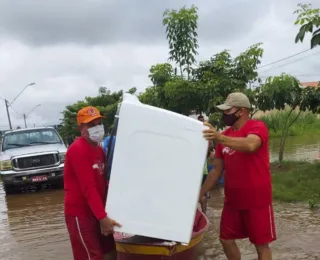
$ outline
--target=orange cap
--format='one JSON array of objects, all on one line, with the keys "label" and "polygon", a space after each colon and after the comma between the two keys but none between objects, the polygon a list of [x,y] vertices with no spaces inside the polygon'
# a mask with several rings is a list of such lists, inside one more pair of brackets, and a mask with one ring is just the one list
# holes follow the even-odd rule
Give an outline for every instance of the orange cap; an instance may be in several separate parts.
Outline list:
[{"label": "orange cap", "polygon": [[101,116],[100,111],[95,107],[91,106],[87,106],[78,111],[77,116],[77,121],[78,125],[82,124],[83,123],[88,123],[96,119],[101,118],[106,118],[103,116]]}]

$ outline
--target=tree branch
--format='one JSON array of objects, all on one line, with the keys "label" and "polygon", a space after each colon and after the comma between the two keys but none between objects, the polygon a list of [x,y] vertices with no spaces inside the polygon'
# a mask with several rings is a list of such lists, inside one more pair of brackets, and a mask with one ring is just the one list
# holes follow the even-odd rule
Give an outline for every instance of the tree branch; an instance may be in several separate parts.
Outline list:
[{"label": "tree branch", "polygon": [[287,128],[287,123],[289,119],[289,118],[292,113],[294,109],[293,107],[288,114],[285,120],[284,126],[282,130],[282,135],[283,137],[285,133]]},{"label": "tree branch", "polygon": [[304,11],[306,16],[311,20],[313,20],[313,18],[307,13],[308,9],[307,10],[303,4],[302,6],[301,6]]},{"label": "tree branch", "polygon": [[259,111],[261,110],[259,109],[255,110],[252,114],[251,112],[251,118]]},{"label": "tree branch", "polygon": [[289,123],[288,130],[293,124],[293,122],[294,124],[302,112],[301,109],[295,118],[294,118],[290,124]]}]

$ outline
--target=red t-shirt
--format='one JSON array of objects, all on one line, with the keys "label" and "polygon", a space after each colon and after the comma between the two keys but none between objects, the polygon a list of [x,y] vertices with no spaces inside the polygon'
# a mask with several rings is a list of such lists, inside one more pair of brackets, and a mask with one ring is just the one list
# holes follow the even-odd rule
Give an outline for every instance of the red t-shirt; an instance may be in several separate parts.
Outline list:
[{"label": "red t-shirt", "polygon": [[225,174],[224,178],[225,192],[225,203],[237,209],[248,209],[262,207],[270,205],[272,201],[272,195],[271,178],[269,158],[269,146],[268,142],[269,138],[268,129],[263,121],[255,120],[248,120],[244,126],[240,130],[235,130],[230,127],[223,132],[224,135],[231,137],[247,137],[250,133],[259,136],[262,142],[261,147],[256,152],[250,153],[235,151],[219,143],[216,147],[216,158],[224,159]]},{"label": "red t-shirt", "polygon": [[73,216],[94,216],[99,220],[103,219],[106,215],[105,208],[107,189],[107,183],[104,172],[105,166],[105,154],[100,146],[95,147],[88,143],[85,138],[81,137],[76,140],[70,147],[67,152],[64,168],[64,179],[65,201],[65,214]]}]

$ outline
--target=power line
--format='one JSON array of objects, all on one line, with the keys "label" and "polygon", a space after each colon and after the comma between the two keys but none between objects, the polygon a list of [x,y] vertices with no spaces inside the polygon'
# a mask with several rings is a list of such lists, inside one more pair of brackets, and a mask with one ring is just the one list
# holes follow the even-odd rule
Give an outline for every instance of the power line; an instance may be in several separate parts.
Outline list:
[{"label": "power line", "polygon": [[23,116],[23,114],[18,112],[17,113],[17,109],[16,111],[12,106],[9,107],[17,114],[21,116]]},{"label": "power line", "polygon": [[317,73],[313,74],[298,74],[294,76],[300,76],[298,77],[302,76],[300,77],[309,76],[316,76],[320,75],[320,73]]},{"label": "power line", "polygon": [[317,53],[311,53],[311,55],[301,57],[301,58],[294,60],[288,63],[277,65],[279,66],[272,67],[265,70],[259,73],[263,73],[272,69],[279,68],[289,65],[302,60],[313,56],[314,55],[319,54],[320,52],[315,52]]},{"label": "power line", "polygon": [[[295,77],[305,77],[316,76],[320,76],[320,73],[310,74],[300,74],[288,73],[287,71],[287,74],[289,74]],[[270,77],[277,76],[279,75],[262,75],[258,77],[263,78],[265,78]]]},{"label": "power line", "polygon": [[300,52],[286,57],[279,60],[277,60],[273,62],[269,63],[265,65],[263,65],[257,68],[258,69],[268,66],[275,64],[280,62],[291,58],[299,55],[306,52],[311,50],[312,49],[307,49],[305,50]]}]

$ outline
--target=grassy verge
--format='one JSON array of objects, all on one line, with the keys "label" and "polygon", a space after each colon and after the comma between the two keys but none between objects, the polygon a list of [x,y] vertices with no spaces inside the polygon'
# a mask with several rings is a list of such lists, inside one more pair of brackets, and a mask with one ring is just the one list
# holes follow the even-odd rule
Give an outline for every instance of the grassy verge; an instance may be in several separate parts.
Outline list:
[{"label": "grassy verge", "polygon": [[273,196],[275,200],[286,202],[307,202],[311,208],[315,208],[320,206],[320,163],[296,162],[285,162],[283,167],[280,169],[278,168],[278,164],[275,163],[271,165],[272,174],[273,182]]},{"label": "grassy verge", "polygon": [[[309,112],[303,112],[299,117],[295,123],[291,126],[288,132],[288,136],[298,136],[311,134],[313,135],[320,134],[320,119],[318,119],[316,115]],[[273,113],[259,117],[262,120],[268,125],[270,137],[280,137],[283,125],[288,115],[288,111],[284,110],[282,111]],[[291,115],[289,120],[292,121],[296,116],[298,112],[293,112]]]}]

